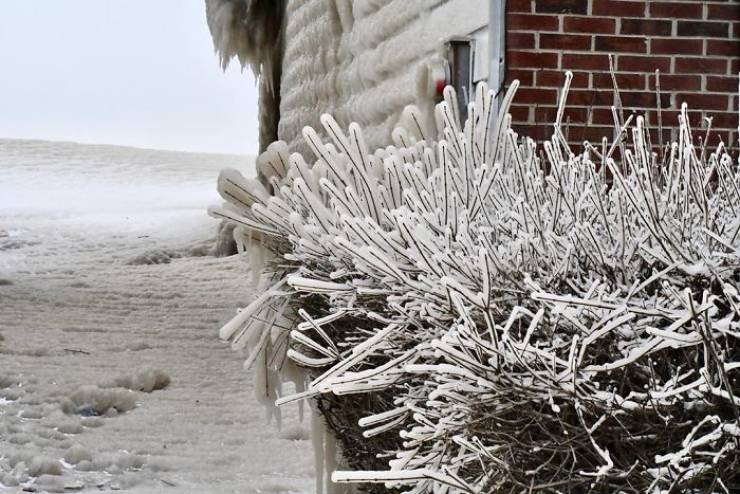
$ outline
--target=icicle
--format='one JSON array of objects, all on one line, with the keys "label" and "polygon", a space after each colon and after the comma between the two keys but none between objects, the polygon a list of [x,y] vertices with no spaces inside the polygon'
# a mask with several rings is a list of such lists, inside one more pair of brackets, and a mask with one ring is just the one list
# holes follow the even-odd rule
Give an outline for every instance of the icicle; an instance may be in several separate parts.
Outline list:
[{"label": "icicle", "polygon": [[324,454],[325,464],[324,466],[327,483],[325,494],[342,494],[343,489],[340,485],[332,481],[332,475],[337,468],[337,454],[338,456],[337,442],[332,432],[327,430],[324,436],[325,445],[324,446]]},{"label": "icicle", "polygon": [[314,455],[314,463],[316,476],[315,487],[316,494],[329,494],[325,489],[325,484],[324,475],[326,471],[325,445],[324,445],[326,430],[322,419],[318,411],[312,405],[311,410],[311,437]]}]

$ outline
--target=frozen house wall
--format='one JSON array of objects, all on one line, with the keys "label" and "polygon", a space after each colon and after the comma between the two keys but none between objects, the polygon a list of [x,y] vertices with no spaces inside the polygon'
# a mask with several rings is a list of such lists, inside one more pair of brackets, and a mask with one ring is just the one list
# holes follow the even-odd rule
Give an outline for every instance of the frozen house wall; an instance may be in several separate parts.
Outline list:
[{"label": "frozen house wall", "polygon": [[446,40],[453,36],[469,35],[485,29],[488,23],[488,1],[479,0],[308,0],[301,2],[288,2],[285,21],[285,44],[281,85],[279,137],[289,143],[291,149],[308,154],[301,136],[301,130],[306,124],[320,129],[320,113],[331,113],[343,127],[354,121],[362,125],[370,149],[390,143],[390,133],[405,106],[413,103],[428,107],[435,100],[423,82],[427,64],[440,54]]},{"label": "frozen house wall", "polygon": [[[511,113],[517,130],[540,141],[549,135],[565,70],[574,71],[573,86],[568,100],[569,140],[575,145],[613,135],[611,105],[615,104],[608,56],[611,52],[625,115],[638,111],[646,116],[648,125],[657,129],[658,121],[655,69],[659,69],[664,142],[669,139],[683,101],[690,103],[693,127],[705,127],[707,117],[712,117],[712,145],[720,138],[736,147],[738,142],[738,72],[740,68],[740,2],[736,0],[713,1],[691,0],[506,0],[506,84],[517,78],[522,84]],[[480,80],[487,54],[488,0],[311,0],[303,2],[288,2],[279,130],[280,138],[289,142],[292,148],[305,152],[299,130],[306,124],[318,127],[321,112],[332,112],[343,126],[355,120],[365,128],[371,148],[389,142],[389,133],[405,104],[430,105],[433,98],[420,82],[423,66],[442,50],[444,40],[453,36],[472,35],[477,39],[476,74]]]},{"label": "frozen house wall", "polygon": [[[677,115],[684,100],[691,105],[692,127],[703,127],[712,116],[713,144],[720,138],[737,148],[738,138],[738,73],[740,69],[740,0],[506,0],[505,31],[506,84],[517,78],[522,84],[511,113],[517,130],[540,141],[548,136],[565,70],[574,71],[572,90],[568,99],[568,140],[577,145],[586,139],[597,141],[612,134],[611,105],[615,103],[608,54],[613,54],[613,64],[626,115],[639,109],[652,129],[658,125],[655,69],[660,69],[661,111],[665,142],[677,124]],[[264,33],[277,33],[285,43],[274,61],[283,72],[275,92],[261,91],[260,119],[264,145],[276,135],[290,144],[291,148],[308,154],[299,133],[304,125],[318,126],[321,112],[333,113],[342,126],[356,120],[365,128],[370,146],[385,145],[404,105],[412,103],[429,108],[435,97],[424,80],[426,66],[443,55],[444,41],[454,36],[471,36],[476,40],[474,81],[488,78],[488,0],[309,0],[281,3],[285,15],[267,15],[268,0],[207,0],[209,25],[224,63],[234,56],[255,66],[273,62],[272,54],[253,61],[253,55],[267,53],[258,42],[269,43]]]}]

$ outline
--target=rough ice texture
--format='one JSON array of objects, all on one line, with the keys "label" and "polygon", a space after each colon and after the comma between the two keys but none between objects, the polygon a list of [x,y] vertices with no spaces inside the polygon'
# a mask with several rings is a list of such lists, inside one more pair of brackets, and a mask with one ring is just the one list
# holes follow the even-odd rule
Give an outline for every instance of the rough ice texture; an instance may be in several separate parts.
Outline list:
[{"label": "rough ice texture", "polygon": [[332,114],[343,128],[354,121],[362,126],[368,144],[372,149],[390,143],[390,132],[398,122],[404,107],[411,103],[428,109],[434,102],[418,84],[421,70],[437,55],[447,37],[471,33],[487,23],[487,3],[474,0],[360,0],[353,2],[346,0],[309,0],[300,2],[288,2],[285,23],[286,34],[281,85],[280,118],[278,136],[294,151],[299,151],[307,157],[311,154],[300,134],[305,125],[320,129],[319,117],[324,112]]},{"label": "rough ice texture", "polygon": [[232,58],[237,58],[242,67],[249,65],[256,74],[263,74],[269,78],[272,65],[272,58],[282,21],[282,2],[274,0],[206,0],[206,17],[216,51],[220,56],[222,67],[226,69]]},{"label": "rough ice texture", "polygon": [[80,444],[77,443],[70,447],[64,455],[64,459],[67,463],[71,464],[76,465],[84,461],[92,461],[93,457],[89,450]]},{"label": "rough ice texture", "polygon": [[110,387],[118,387],[136,391],[141,391],[147,393],[165,388],[169,385],[171,380],[169,375],[165,372],[159,369],[145,368],[132,375],[119,376],[107,385]]},{"label": "rough ice texture", "polygon": [[[309,441],[281,438],[266,424],[263,407],[254,402],[251,377],[244,374],[240,357],[214,338],[214,327],[229,319],[246,295],[242,289],[252,276],[237,257],[181,256],[166,264],[126,265],[127,260],[156,249],[181,252],[213,238],[219,224],[205,215],[205,206],[219,197],[211,186],[220,169],[230,166],[249,171],[255,165],[251,157],[166,152],[117,147],[0,139],[0,275],[14,283],[0,286],[0,330],[5,339],[0,344],[0,484],[1,494],[15,494],[27,491],[107,492],[124,487],[126,494],[256,492],[309,494],[314,484]],[[173,380],[167,388],[149,393],[121,390],[120,394],[136,396],[137,407],[114,417],[63,414],[58,403],[83,385],[103,385],[123,375],[132,380],[146,368],[164,370]],[[62,464],[62,475],[34,477],[27,470],[34,456],[44,456]],[[283,420],[288,431],[298,426],[297,410],[283,410]]]},{"label": "rough ice texture", "polygon": [[44,456],[34,456],[28,465],[28,473],[33,476],[50,475],[62,475],[62,466],[57,460]]},{"label": "rough ice texture", "polygon": [[112,413],[122,413],[133,409],[136,405],[136,397],[129,389],[121,388],[102,389],[94,385],[83,385],[61,401],[61,405],[63,412],[70,414],[78,414],[87,416],[92,415],[104,415]]}]

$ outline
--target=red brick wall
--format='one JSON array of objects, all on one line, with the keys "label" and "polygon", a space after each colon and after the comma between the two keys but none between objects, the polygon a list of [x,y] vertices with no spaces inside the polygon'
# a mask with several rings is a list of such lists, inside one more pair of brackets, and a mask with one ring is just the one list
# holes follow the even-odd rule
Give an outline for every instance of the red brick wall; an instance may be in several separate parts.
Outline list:
[{"label": "red brick wall", "polygon": [[507,82],[519,78],[521,85],[511,113],[517,129],[538,140],[549,136],[565,71],[570,69],[574,74],[566,114],[570,119],[568,139],[575,144],[588,140],[599,142],[604,135],[611,137],[613,133],[611,107],[614,102],[608,55],[612,53],[625,116],[635,111],[646,116],[646,122],[652,128],[657,128],[657,96],[655,90],[655,68],[660,70],[662,118],[666,140],[677,125],[677,111],[685,100],[689,105],[692,127],[704,128],[703,116],[713,116],[713,128],[718,130],[709,142],[716,145],[720,136],[728,144],[738,147],[738,73],[740,69],[740,0],[709,1],[693,0],[676,1],[660,0],[507,0]]}]

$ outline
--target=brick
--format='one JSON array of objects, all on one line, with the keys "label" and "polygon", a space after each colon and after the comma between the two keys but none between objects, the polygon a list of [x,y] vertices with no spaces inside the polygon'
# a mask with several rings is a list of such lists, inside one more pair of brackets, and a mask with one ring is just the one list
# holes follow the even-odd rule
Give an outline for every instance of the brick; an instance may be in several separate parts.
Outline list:
[{"label": "brick", "polygon": [[708,4],[708,19],[731,20],[740,21],[740,4],[733,2],[732,3],[723,5],[713,4]]},{"label": "brick", "polygon": [[552,122],[546,125],[538,125],[518,124],[512,126],[513,130],[519,134],[519,136],[526,136],[538,142],[542,142],[550,137],[552,133]]},{"label": "brick", "polygon": [[735,38],[740,38],[740,23],[733,23],[733,28],[732,37]]},{"label": "brick", "polygon": [[[642,92],[626,92],[620,91],[620,96],[622,103],[625,107],[639,107],[644,108],[657,106],[657,95],[653,92],[646,91]],[[670,106],[671,95],[667,93],[661,93],[660,95],[662,108]]]},{"label": "brick", "polygon": [[736,57],[740,56],[740,39],[736,39],[734,40],[707,40],[707,49],[706,54],[709,56],[723,56]]},{"label": "brick", "polygon": [[614,130],[613,126],[596,126],[591,125],[587,126],[570,128],[569,137],[572,141],[571,142],[581,143],[584,141],[588,141],[592,143],[600,143],[605,136],[610,143],[613,140]]},{"label": "brick", "polygon": [[[563,132],[567,141],[575,148],[582,145],[583,141],[582,140],[584,130],[587,126],[575,124],[569,125],[564,125]],[[580,141],[577,139],[581,139]]]},{"label": "brick", "polygon": [[[617,72],[615,76],[619,90],[645,90],[645,74],[637,74],[621,73]],[[593,87],[599,89],[613,89],[613,83],[611,73],[593,73]]]},{"label": "brick", "polygon": [[617,62],[617,67],[619,71],[653,72],[658,69],[662,72],[669,72],[671,67],[671,61],[669,57],[647,56],[643,57],[635,56],[619,55]]},{"label": "brick", "polygon": [[513,68],[557,68],[558,64],[558,54],[549,52],[535,52],[507,51],[507,63]]},{"label": "brick", "polygon": [[610,108],[594,108],[591,113],[591,123],[598,125],[610,125],[614,123],[613,116]]},{"label": "brick", "polygon": [[618,52],[647,53],[647,47],[646,40],[641,37],[607,36],[597,36],[595,39],[595,51]]},{"label": "brick", "polygon": [[[565,75],[564,71],[558,71],[542,70],[536,72],[536,85],[540,87],[555,87],[559,88],[563,86],[565,79]],[[576,88],[585,88],[589,87],[589,72],[573,72],[573,78],[571,82],[571,87]]]},{"label": "brick", "polygon": [[733,93],[738,91],[738,76],[728,77],[706,76],[706,90],[711,91]]},{"label": "brick", "polygon": [[511,126],[512,130],[521,136],[526,136],[536,140],[536,139],[532,130],[536,127],[528,122],[526,123],[518,123]]},{"label": "brick", "polygon": [[729,34],[729,23],[725,22],[712,22],[690,21],[678,21],[677,26],[677,35],[682,36],[711,37],[720,37],[727,38]]},{"label": "brick", "polygon": [[507,49],[535,49],[535,38],[534,33],[508,31],[506,34],[506,45]]},{"label": "brick", "polygon": [[645,2],[641,1],[611,0],[593,0],[592,13],[594,15],[616,16],[623,17],[640,17],[645,15]]},{"label": "brick", "polygon": [[544,49],[573,50],[591,50],[591,36],[583,35],[553,34],[544,34],[540,34],[539,48]]},{"label": "brick", "polygon": [[554,122],[557,116],[557,107],[543,107],[539,106],[535,108],[534,115],[534,123],[547,122]]},{"label": "brick", "polygon": [[703,39],[671,38],[654,38],[650,40],[650,52],[656,54],[698,55],[703,55]]},{"label": "brick", "polygon": [[511,114],[513,122],[529,122],[529,111],[530,105],[511,105],[509,113]]},{"label": "brick", "polygon": [[[680,111],[676,110],[667,110],[663,107],[661,111],[662,125],[665,127],[677,127],[679,123],[679,119]],[[693,110],[689,109],[688,114],[690,123],[693,125],[700,123],[702,116],[700,111]],[[652,125],[657,125],[658,119],[658,114],[657,110],[650,110],[648,113],[648,119]]]},{"label": "brick", "polygon": [[671,18],[679,18],[692,19],[701,18],[703,14],[703,5],[699,2],[693,0],[689,2],[652,2],[649,4],[650,16],[654,18],[658,17]]},{"label": "brick", "polygon": [[[557,117],[557,107],[554,106],[550,107],[537,107],[535,110],[535,122],[546,122],[553,123]],[[566,108],[563,120],[565,123],[569,117],[571,122],[577,122],[586,123],[587,119],[588,111],[586,108]]]},{"label": "brick", "polygon": [[557,91],[554,89],[532,88],[521,88],[517,91],[516,100],[521,103],[557,104]]},{"label": "brick", "polygon": [[726,129],[736,129],[738,126],[738,114],[735,112],[708,112],[708,116],[712,117],[712,124],[713,128]]},{"label": "brick", "polygon": [[676,95],[676,104],[681,105],[684,101],[690,106],[694,108],[700,108],[704,110],[727,110],[728,106],[728,96],[724,94],[710,94],[693,92],[691,93],[680,93]]},{"label": "brick", "polygon": [[523,12],[530,13],[532,8],[531,0],[508,0],[506,6],[508,12]]},{"label": "brick", "polygon": [[732,74],[736,74],[740,72],[740,58],[734,58],[730,60],[730,73]]},{"label": "brick", "polygon": [[[733,139],[733,133],[727,130],[721,131],[715,131],[710,132],[708,142],[708,146],[711,151],[720,143],[720,139],[727,146],[731,144],[737,151],[738,144],[736,139]],[[701,138],[704,137],[702,133]],[[699,138],[697,136],[697,143]]]},{"label": "brick", "polygon": [[[682,75],[660,74],[660,80],[661,92],[664,92],[701,90],[701,76],[695,75]],[[648,77],[648,88],[655,91],[655,75],[651,73]]]},{"label": "brick", "polygon": [[620,34],[624,34],[661,36],[669,36],[672,32],[672,22],[667,20],[653,20],[641,18],[636,19],[625,18],[621,20]]},{"label": "brick", "polygon": [[584,33],[614,34],[616,27],[616,23],[614,19],[608,18],[582,17],[564,17],[563,24],[563,32]]},{"label": "brick", "polygon": [[562,13],[585,14],[587,13],[588,5],[588,0],[535,0],[535,11],[539,13]]},{"label": "brick", "polygon": [[542,15],[518,14],[510,14],[506,16],[507,29],[512,30],[550,31],[557,31],[559,27],[559,21],[556,16]]},{"label": "brick", "polygon": [[579,70],[609,70],[609,65],[608,56],[605,54],[563,54],[561,68],[565,70],[568,69]]},{"label": "brick", "polygon": [[521,136],[526,136],[534,138],[531,131],[535,126],[528,123],[524,124],[518,124],[512,125],[512,129]]},{"label": "brick", "polygon": [[515,79],[519,80],[522,86],[534,86],[534,76],[535,72],[531,70],[517,69],[512,69],[507,67],[506,74],[506,80],[511,81]]},{"label": "brick", "polygon": [[721,74],[725,74],[727,69],[727,60],[724,59],[701,57],[694,58],[690,57],[676,57],[675,73]]},{"label": "brick", "polygon": [[566,108],[563,121],[567,122],[569,117],[571,122],[587,123],[589,110],[585,108]]},{"label": "brick", "polygon": [[[651,141],[653,145],[653,151],[657,153],[663,152],[659,147],[659,133],[657,127],[657,123],[653,124],[648,122],[648,125],[655,125],[656,127],[650,127],[647,129],[649,133]],[[664,146],[672,141],[671,136],[671,130],[664,125],[663,128],[663,144]],[[638,112],[637,115],[644,116],[644,112]]]},{"label": "brick", "polygon": [[609,106],[613,104],[613,92],[611,88],[604,88],[597,90],[571,90],[568,95],[567,101],[567,105],[578,106]]}]

